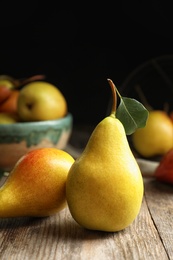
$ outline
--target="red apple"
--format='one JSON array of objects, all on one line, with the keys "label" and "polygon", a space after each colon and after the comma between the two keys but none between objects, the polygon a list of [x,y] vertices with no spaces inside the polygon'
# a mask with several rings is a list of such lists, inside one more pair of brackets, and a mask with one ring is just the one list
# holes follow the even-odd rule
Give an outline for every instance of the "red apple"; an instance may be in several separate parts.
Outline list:
[{"label": "red apple", "polygon": [[154,176],[157,180],[173,184],[173,149],[170,149],[162,158],[159,164],[154,173]]}]

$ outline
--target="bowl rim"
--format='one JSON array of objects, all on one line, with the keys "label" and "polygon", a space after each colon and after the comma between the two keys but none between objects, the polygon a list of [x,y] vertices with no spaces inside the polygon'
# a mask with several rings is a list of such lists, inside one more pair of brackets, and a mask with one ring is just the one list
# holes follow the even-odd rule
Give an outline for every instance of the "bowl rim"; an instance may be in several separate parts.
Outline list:
[{"label": "bowl rim", "polygon": [[71,113],[67,113],[66,116],[63,117],[58,119],[52,120],[38,121],[22,122],[18,122],[10,124],[0,124],[0,136],[4,135],[4,133],[7,134],[14,134],[21,130],[25,130],[25,132],[27,132],[31,130],[37,129],[38,131],[39,127],[41,127],[45,128],[54,127],[55,129],[61,127],[59,128],[64,128],[69,127],[72,123],[73,118]]}]

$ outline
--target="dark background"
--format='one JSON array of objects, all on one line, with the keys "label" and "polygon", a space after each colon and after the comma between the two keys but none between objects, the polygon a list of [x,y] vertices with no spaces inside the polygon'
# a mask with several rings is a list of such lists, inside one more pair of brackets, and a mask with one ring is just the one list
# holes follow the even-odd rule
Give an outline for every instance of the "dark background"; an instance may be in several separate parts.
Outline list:
[{"label": "dark background", "polygon": [[[151,0],[149,4],[122,0],[120,5],[115,3],[112,6],[105,2],[102,7],[100,3],[95,7],[89,4],[82,3],[75,6],[66,2],[61,7],[57,1],[34,1],[22,2],[15,1],[11,2],[2,0],[1,4],[0,27],[1,32],[0,41],[0,74],[7,74],[17,78],[23,78],[38,74],[42,74],[46,75],[46,80],[55,84],[64,94],[68,102],[69,111],[73,113],[74,119],[74,123],[78,124],[83,123],[95,124],[106,115],[110,97],[110,90],[108,86],[107,78],[111,78],[119,89],[124,82],[134,70],[149,60],[162,56],[169,56],[173,54],[173,45],[172,10],[169,5],[162,1]],[[157,87],[153,84],[150,90],[152,96],[158,97]],[[131,97],[134,93],[129,91],[128,94]]]}]

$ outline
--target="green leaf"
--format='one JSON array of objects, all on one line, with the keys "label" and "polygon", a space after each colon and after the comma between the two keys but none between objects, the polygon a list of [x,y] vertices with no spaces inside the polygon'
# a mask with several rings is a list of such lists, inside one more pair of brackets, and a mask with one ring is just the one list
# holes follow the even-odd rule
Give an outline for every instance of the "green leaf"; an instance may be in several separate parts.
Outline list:
[{"label": "green leaf", "polygon": [[148,110],[138,101],[134,99],[120,96],[120,102],[116,112],[116,117],[120,120],[123,125],[125,129],[126,134],[129,135],[135,132],[137,128],[140,128],[145,127],[148,117]]}]

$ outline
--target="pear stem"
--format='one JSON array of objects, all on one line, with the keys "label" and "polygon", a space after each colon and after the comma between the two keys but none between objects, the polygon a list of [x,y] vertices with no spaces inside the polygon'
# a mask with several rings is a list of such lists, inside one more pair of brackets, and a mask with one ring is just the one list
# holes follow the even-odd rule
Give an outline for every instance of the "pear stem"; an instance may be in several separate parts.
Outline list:
[{"label": "pear stem", "polygon": [[20,84],[23,85],[24,85],[33,81],[40,80],[44,80],[45,79],[45,75],[42,75],[38,74],[40,75],[35,75],[28,78],[22,79],[20,80]]},{"label": "pear stem", "polygon": [[112,92],[112,97],[113,99],[111,111],[111,115],[115,115],[116,111],[117,103],[117,98],[116,87],[112,80],[111,79],[107,79],[111,88]]}]

